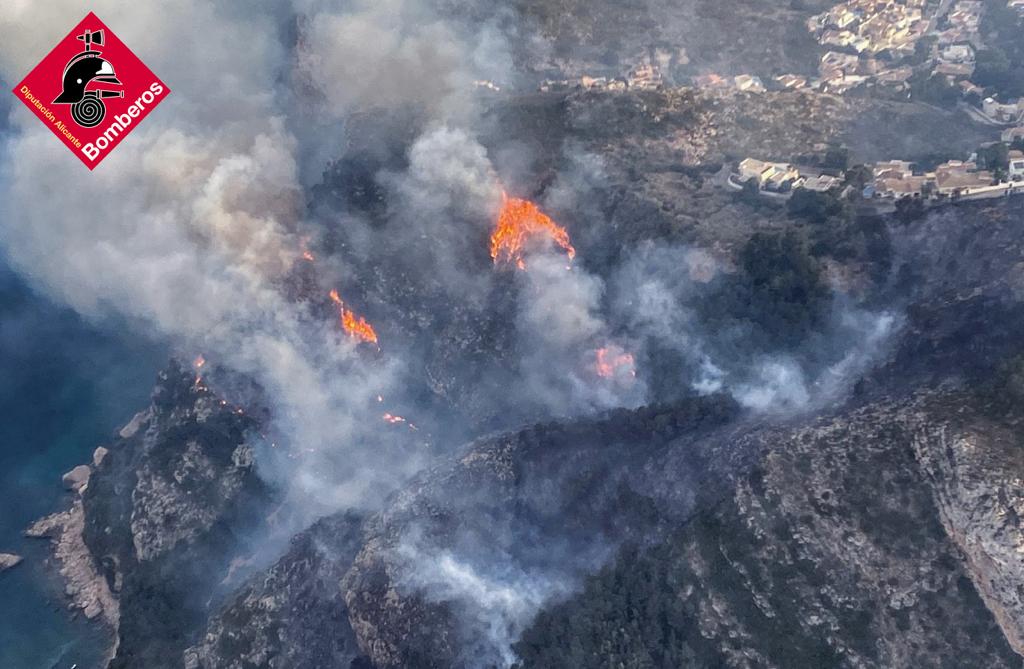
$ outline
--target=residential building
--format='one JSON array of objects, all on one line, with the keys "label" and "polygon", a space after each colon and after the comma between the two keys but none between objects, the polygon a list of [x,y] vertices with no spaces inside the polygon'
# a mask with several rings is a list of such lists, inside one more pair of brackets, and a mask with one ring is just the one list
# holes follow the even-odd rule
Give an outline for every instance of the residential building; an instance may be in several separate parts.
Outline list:
[{"label": "residential building", "polygon": [[876,163],[873,171],[873,175],[876,180],[880,179],[889,178],[903,179],[913,176],[912,163],[907,161],[893,160]]},{"label": "residential building", "polygon": [[859,64],[859,58],[854,55],[830,51],[822,56],[819,66],[819,72],[823,78],[835,72],[840,72],[844,74],[853,74],[857,71]]},{"label": "residential building", "polygon": [[747,74],[735,76],[734,81],[736,86],[740,91],[759,92],[765,92],[765,87],[761,79],[755,76]]},{"label": "residential building", "polygon": [[908,83],[913,74],[913,68],[909,66],[905,66],[880,72],[875,77],[876,83],[885,86],[894,87],[898,89],[908,87]]},{"label": "residential building", "polygon": [[992,173],[987,171],[978,171],[975,162],[950,161],[937,167],[935,173],[936,190],[940,195],[953,196],[968,195],[979,190],[985,189],[992,185],[994,178]]},{"label": "residential building", "polygon": [[1011,150],[1009,153],[1009,163],[1008,175],[1011,181],[1024,181],[1024,152],[1017,150]]},{"label": "residential building", "polygon": [[874,190],[880,196],[885,198],[900,199],[915,197],[920,197],[930,180],[927,176],[912,176],[902,178],[885,178],[874,181]]},{"label": "residential building", "polygon": [[807,78],[793,74],[787,74],[775,77],[775,81],[784,89],[797,89],[804,88],[807,84]]},{"label": "residential building", "polygon": [[729,81],[717,74],[711,73],[712,74],[701,75],[694,78],[693,80],[695,87],[700,88],[721,89],[729,87]]},{"label": "residential building", "polygon": [[760,189],[775,192],[786,192],[798,187],[804,182],[798,170],[791,165],[783,163],[775,163],[748,158],[739,163],[739,177],[744,183],[752,179],[756,179]]},{"label": "residential building", "polygon": [[933,76],[944,76],[950,83],[968,79],[973,75],[975,69],[974,63],[939,63],[933,71]]},{"label": "residential building", "polygon": [[633,68],[630,72],[627,78],[629,88],[641,90],[655,90],[661,87],[663,82],[661,74],[659,70],[656,66],[649,63],[643,63]]},{"label": "residential building", "polygon": [[841,178],[823,174],[817,176],[804,178],[800,187],[817,192],[824,192],[840,186],[842,182]]},{"label": "residential building", "polygon": [[975,63],[975,55],[974,48],[968,43],[959,43],[946,46],[939,50],[939,60],[949,63]]},{"label": "residential building", "polygon": [[984,89],[983,89],[972,82],[968,80],[958,82],[958,85],[965,97],[973,94],[976,95],[980,98],[984,93]]},{"label": "residential building", "polygon": [[1024,126],[1017,126],[1003,131],[1001,135],[1001,141],[1011,144],[1018,140],[1024,140]]},{"label": "residential building", "polygon": [[1021,109],[1018,100],[1011,103],[1000,103],[992,97],[988,97],[983,102],[982,109],[985,114],[994,120],[1003,123],[1012,123],[1021,119]]}]

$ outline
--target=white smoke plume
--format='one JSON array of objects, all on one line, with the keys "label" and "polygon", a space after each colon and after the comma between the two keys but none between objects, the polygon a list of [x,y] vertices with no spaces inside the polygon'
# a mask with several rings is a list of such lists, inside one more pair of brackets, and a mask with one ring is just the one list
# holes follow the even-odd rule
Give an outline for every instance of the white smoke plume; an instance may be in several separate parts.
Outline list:
[{"label": "white smoke plume", "polygon": [[544,604],[570,592],[569,581],[564,576],[541,572],[532,573],[519,568],[509,555],[504,560],[491,557],[480,565],[450,551],[426,549],[412,542],[407,542],[398,547],[398,554],[416,566],[404,571],[398,586],[404,590],[422,592],[432,601],[458,606],[471,647],[463,649],[463,654],[470,659],[466,666],[479,667],[495,666],[510,667],[516,659],[511,647]]},{"label": "white smoke plume", "polygon": [[604,282],[578,266],[570,265],[564,253],[548,249],[527,256],[527,269],[518,276],[523,290],[518,326],[523,349],[521,363],[525,391],[521,394],[567,416],[621,406],[633,408],[641,405],[646,398],[646,389],[642,381],[634,377],[634,362],[623,362],[602,375],[598,369],[598,350],[614,349],[619,357],[629,349],[612,340],[611,331],[601,312]]},{"label": "white smoke plume", "polygon": [[[799,355],[783,352],[758,354],[744,332],[717,332],[709,330],[695,314],[697,303],[706,297],[705,287],[725,269],[705,250],[686,247],[658,247],[645,243],[628,256],[613,280],[612,311],[631,333],[647,345],[675,351],[688,363],[688,372],[678,380],[699,393],[729,392],[741,405],[755,411],[773,413],[803,411],[824,406],[843,397],[861,375],[884,354],[901,320],[889,311],[872,312],[850,306],[838,296],[825,331],[807,343]],[[744,354],[728,358],[716,350],[716,340],[724,338],[739,341],[730,349]]]},{"label": "white smoke plume", "polygon": [[[335,508],[372,503],[419,464],[405,453],[366,453],[368,398],[386,393],[399,364],[384,357],[370,360],[330,324],[282,296],[280,282],[302,253],[303,195],[298,181],[297,140],[276,100],[290,57],[279,39],[279,20],[252,7],[193,2],[172,7],[100,2],[93,7],[174,91],[93,174],[86,173],[44,127],[20,109],[14,109],[15,134],[7,143],[2,245],[12,265],[50,293],[93,318],[117,311],[184,350],[204,353],[209,359],[255,377],[272,398],[278,431],[289,438],[287,470],[262,461],[260,469],[285,487],[296,506],[313,516]],[[32,26],[66,26],[82,9],[72,2],[6,4],[0,14],[11,35],[23,35]],[[0,59],[4,79],[15,82],[42,53],[47,31],[5,44]],[[182,35],[202,47],[191,49],[181,43]]]}]

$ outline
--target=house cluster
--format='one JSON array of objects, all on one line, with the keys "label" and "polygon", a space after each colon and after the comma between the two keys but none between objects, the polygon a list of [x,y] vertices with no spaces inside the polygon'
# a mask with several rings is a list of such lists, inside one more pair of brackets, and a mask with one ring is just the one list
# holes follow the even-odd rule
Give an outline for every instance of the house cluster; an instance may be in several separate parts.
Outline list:
[{"label": "house cluster", "polygon": [[878,53],[884,51],[906,54],[912,53],[916,43],[929,30],[929,21],[922,15],[926,0],[848,0],[823,13],[808,19],[807,27],[816,37],[819,43],[829,47],[850,49],[857,53]]},{"label": "house cluster", "polygon": [[830,51],[823,55],[819,64],[819,79],[811,84],[824,91],[838,94],[842,94],[860,85],[869,83],[898,90],[904,90],[909,87],[908,82],[913,74],[913,69],[909,66],[892,67],[875,57],[866,57],[840,52]]},{"label": "house cluster", "polygon": [[971,43],[959,42],[946,44],[936,44],[933,50],[934,67],[932,71],[932,76],[944,77],[948,84],[958,84],[965,95],[980,89],[969,81],[975,70],[975,51]]},{"label": "house cluster", "polygon": [[747,183],[752,179],[756,181],[759,190],[774,193],[784,194],[800,188],[821,192],[827,191],[838,186],[842,183],[842,177],[833,176],[820,173],[802,173],[800,169],[790,164],[763,161],[752,158],[746,158],[738,164],[738,178],[741,183]]},{"label": "house cluster", "polygon": [[979,169],[975,161],[952,160],[937,166],[934,171],[916,172],[910,162],[896,160],[878,163],[873,166],[873,181],[865,190],[865,196],[896,200],[907,198],[920,198],[939,197],[954,198],[985,195],[994,196],[1024,190],[1024,152],[1013,150],[1009,152],[1009,167],[1005,180],[998,180],[993,172]]},{"label": "house cluster", "polygon": [[934,33],[939,45],[960,43],[977,41],[978,37],[981,18],[984,8],[983,0],[957,0],[946,16],[940,28],[936,29]]},{"label": "house cluster", "polygon": [[949,5],[921,0],[850,0],[810,19],[807,25],[822,44],[831,49],[821,57],[818,70],[819,78],[809,84],[828,92],[841,94],[863,85],[875,85],[901,92],[909,90],[915,70],[904,58],[914,54],[921,38],[928,35],[936,39],[927,64],[932,76],[944,77],[949,85],[958,85],[965,96],[983,92],[969,81],[975,70],[975,51],[980,43],[978,28],[984,7],[980,0],[953,0]]},{"label": "house cluster", "polygon": [[641,90],[660,90],[666,85],[662,72],[670,72],[673,66],[689,63],[685,48],[680,48],[672,50],[658,47],[650,49],[642,49],[629,60],[634,64],[627,70],[618,76],[598,76],[582,75],[579,79],[545,80],[540,85],[540,91],[565,90],[580,88],[587,90],[610,91]]},{"label": "house cluster", "polygon": [[617,77],[596,77],[584,75],[577,80],[544,80],[539,87],[543,92],[581,88],[587,90],[610,91],[641,90],[659,90],[665,85],[659,66],[646,59],[630,69],[625,76]]}]

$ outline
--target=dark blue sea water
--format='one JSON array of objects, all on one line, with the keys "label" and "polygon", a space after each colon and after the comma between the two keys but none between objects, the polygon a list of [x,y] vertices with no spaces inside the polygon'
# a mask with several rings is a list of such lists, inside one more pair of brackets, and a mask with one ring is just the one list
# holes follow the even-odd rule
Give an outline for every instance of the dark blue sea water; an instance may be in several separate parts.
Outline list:
[{"label": "dark blue sea water", "polygon": [[77,464],[88,462],[95,447],[109,441],[116,430],[146,404],[158,370],[168,357],[164,347],[128,332],[124,326],[91,324],[34,291],[4,266],[0,255],[0,552],[14,552],[25,556],[25,562],[0,576],[0,669],[68,669],[76,664],[81,669],[97,667],[105,642],[94,624],[70,616],[59,583],[42,562],[48,555],[44,541],[22,538],[23,529],[33,520],[67,505],[60,483],[61,474]]}]

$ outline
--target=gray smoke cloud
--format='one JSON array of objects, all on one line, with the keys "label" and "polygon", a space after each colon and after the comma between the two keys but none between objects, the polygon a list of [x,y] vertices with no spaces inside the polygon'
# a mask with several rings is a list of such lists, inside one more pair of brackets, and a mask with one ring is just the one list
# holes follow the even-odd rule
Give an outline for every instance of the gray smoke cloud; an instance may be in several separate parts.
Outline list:
[{"label": "gray smoke cloud", "polygon": [[[308,303],[287,298],[282,288],[309,238],[319,232],[305,208],[307,185],[321,174],[325,161],[344,151],[339,133],[353,113],[413,107],[422,126],[400,171],[380,175],[391,196],[393,243],[416,251],[422,278],[479,307],[497,281],[512,282],[517,291],[515,379],[499,400],[529,405],[546,414],[572,415],[647,402],[648,388],[639,356],[654,344],[676,351],[697,371],[687,381],[702,392],[726,389],[754,409],[800,408],[834,395],[875,357],[895,324],[890,315],[843,311],[835,361],[823,374],[783,357],[741,362],[717,359],[710,345],[715,333],[701,332],[692,310],[700,285],[723,270],[711,255],[698,249],[644,249],[630,256],[609,282],[543,243],[526,255],[527,271],[476,266],[465,260],[486,238],[501,201],[499,170],[473,130],[479,116],[473,82],[511,78],[509,46],[494,22],[473,27],[441,14],[429,3],[415,0],[357,0],[343,5],[307,0],[286,7],[185,0],[171,7],[98,0],[91,6],[174,91],[95,172],[88,174],[34,117],[15,107],[12,134],[5,144],[0,245],[13,267],[51,295],[94,319],[115,312],[159,337],[256,379],[265,388],[284,447],[261,449],[259,471],[285,491],[298,523],[346,507],[370,508],[425,463],[422,453],[387,431],[376,396],[400,400],[405,380],[417,372],[418,363],[383,340],[381,354],[352,342]],[[479,621],[484,655],[506,665],[513,661],[508,647],[544,602],[574,586],[558,572],[529,573],[500,557],[481,560],[453,549],[426,556],[413,545],[406,585],[428,589],[439,599],[467,602],[467,615]],[[70,0],[47,3],[8,2],[0,10],[0,72],[8,83],[19,80],[85,9]],[[356,213],[346,212],[355,256],[368,256],[381,239]],[[546,204],[557,210],[573,206],[572,179],[556,183]],[[599,183],[602,168],[591,156],[577,159],[580,176]],[[345,267],[328,271],[348,279]],[[295,45],[287,36],[294,20]]]},{"label": "gray smoke cloud", "polygon": [[[655,346],[677,352],[688,364],[679,381],[700,393],[728,392],[743,406],[754,411],[771,413],[803,411],[822,407],[843,398],[855,382],[886,353],[901,322],[899,315],[890,311],[871,311],[851,306],[841,295],[837,295],[826,327],[796,353],[758,351],[748,332],[716,332],[701,322],[695,309],[700,300],[707,298],[707,285],[726,270],[708,251],[689,247],[658,247],[647,243],[634,250],[618,269],[613,284],[612,311],[647,347]],[[733,355],[727,356],[716,350],[716,339],[730,340]]]},{"label": "gray smoke cloud", "polygon": [[409,104],[424,110],[432,116],[454,122],[466,122],[474,110],[470,99],[474,80],[500,78],[511,70],[511,61],[503,40],[491,26],[461,27],[447,17],[442,18],[430,3],[419,0],[356,0],[341,7],[321,2],[298,2],[299,14],[309,18],[300,37],[297,60],[298,68],[323,95],[326,109],[336,113],[356,107],[374,107],[395,108]]},{"label": "gray smoke cloud", "polygon": [[[92,175],[85,172],[36,120],[15,107],[3,182],[2,248],[14,268],[52,295],[95,320],[115,313],[180,349],[257,379],[272,404],[274,449],[265,443],[258,464],[261,473],[286,492],[289,511],[297,525],[343,507],[371,508],[423,463],[421,455],[387,432],[376,396],[399,397],[407,363],[397,349],[375,355],[344,337],[309,304],[288,299],[282,287],[312,235],[302,187],[324,158],[313,146],[321,139],[303,127],[309,108],[342,122],[355,110],[412,105],[424,110],[431,121],[409,151],[409,168],[390,180],[408,241],[428,246],[440,281],[480,301],[493,272],[480,276],[462,266],[457,249],[475,238],[458,227],[470,221],[484,240],[500,200],[500,185],[490,161],[471,130],[473,80],[499,79],[508,62],[501,40],[491,27],[471,35],[418,2],[355,3],[342,8],[321,3],[299,3],[297,45],[287,46],[288,13],[258,10],[250,5],[191,2],[173,7],[130,7],[108,0],[93,6],[174,92]],[[524,311],[530,317],[527,337],[541,333],[550,350],[561,355],[569,343],[594,340],[603,326],[596,314],[594,279],[579,273],[543,290]],[[13,38],[0,47],[0,72],[14,82],[42,56],[37,45],[56,40],[79,9],[73,1],[47,4],[6,4],[0,14]],[[559,413],[615,404],[611,396],[575,401],[573,392],[592,392],[579,379],[551,399]],[[564,319],[555,338],[540,326],[551,315]],[[536,272],[544,273],[545,259],[538,255]],[[202,48],[182,47],[181,35]],[[579,320],[564,320],[575,309]],[[42,25],[42,33],[22,29]],[[524,386],[536,387],[528,373]]]},{"label": "gray smoke cloud", "polygon": [[[53,295],[93,318],[119,312],[185,351],[196,352],[258,380],[272,398],[278,431],[289,436],[289,462],[262,461],[260,470],[286,489],[291,500],[308,518],[344,506],[371,504],[419,465],[414,456],[382,451],[371,457],[362,446],[379,420],[379,408],[370,415],[366,398],[387,393],[401,363],[387,358],[370,359],[332,325],[314,317],[308,306],[285,299],[279,286],[301,254],[304,211],[297,156],[298,140],[276,102],[275,81],[281,81],[289,62],[274,15],[193,1],[186,7],[124,7],[121,3],[100,2],[94,10],[123,35],[146,35],[131,46],[175,91],[95,172],[88,176],[34,118],[15,112],[15,135],[8,140],[2,242],[11,264]],[[64,26],[79,9],[69,3],[4,5],[3,22],[20,26]],[[5,46],[0,61],[5,80],[17,80],[39,49],[16,40]],[[189,35],[201,49],[181,48],[180,35]]]}]

